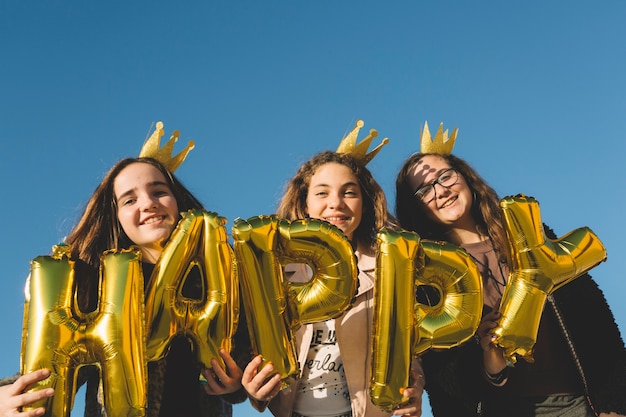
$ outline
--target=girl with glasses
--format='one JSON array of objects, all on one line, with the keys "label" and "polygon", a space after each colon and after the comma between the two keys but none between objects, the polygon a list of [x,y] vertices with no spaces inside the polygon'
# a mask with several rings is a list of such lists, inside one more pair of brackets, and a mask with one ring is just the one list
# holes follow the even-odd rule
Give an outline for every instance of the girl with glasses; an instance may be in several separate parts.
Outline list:
[{"label": "girl with glasses", "polygon": [[[435,417],[480,415],[489,416],[593,416],[597,413],[626,414],[626,353],[622,339],[606,300],[595,282],[586,274],[565,285],[554,293],[543,312],[534,352],[535,363],[518,360],[514,367],[507,366],[503,353],[494,343],[490,333],[499,318],[498,308],[507,281],[509,269],[506,258],[507,239],[497,193],[465,161],[451,154],[419,153],[410,156],[401,167],[396,179],[396,215],[401,227],[416,232],[423,238],[450,242],[463,248],[472,256],[483,276],[484,298],[483,318],[473,341],[446,351],[429,351],[422,355],[431,407]],[[555,238],[554,233],[546,227],[546,236]]]}]

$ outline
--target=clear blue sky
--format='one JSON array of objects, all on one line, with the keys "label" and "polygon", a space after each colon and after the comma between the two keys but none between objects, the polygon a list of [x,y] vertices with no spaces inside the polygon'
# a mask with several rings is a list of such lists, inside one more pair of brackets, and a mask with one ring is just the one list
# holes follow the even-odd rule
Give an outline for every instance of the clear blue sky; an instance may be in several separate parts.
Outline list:
[{"label": "clear blue sky", "polygon": [[[0,308],[4,320],[0,375],[18,371],[24,283],[32,257],[44,254],[68,232],[106,170],[120,158],[137,154],[153,122],[163,120],[167,134],[179,128],[182,143],[194,138],[197,147],[176,174],[212,210],[228,218],[230,228],[234,219],[273,213],[286,181],[303,161],[320,150],[333,149],[358,118],[365,121],[364,132],[374,127],[391,141],[369,166],[393,202],[395,174],[404,159],[417,149],[420,128],[426,120],[434,130],[439,123],[460,128],[455,153],[475,166],[502,196],[525,192],[540,201],[543,220],[560,236],[580,226],[590,226],[606,245],[609,260],[591,271],[609,300],[623,334],[626,330],[623,275],[626,268],[624,206],[624,134],[626,130],[626,4],[621,1],[531,1],[514,3],[498,1],[381,2],[377,1],[123,1],[3,0],[0,4],[0,137],[4,155],[0,173],[5,182],[1,214],[5,223],[0,261],[4,269]],[[256,416],[247,404],[235,407],[235,416]]]}]

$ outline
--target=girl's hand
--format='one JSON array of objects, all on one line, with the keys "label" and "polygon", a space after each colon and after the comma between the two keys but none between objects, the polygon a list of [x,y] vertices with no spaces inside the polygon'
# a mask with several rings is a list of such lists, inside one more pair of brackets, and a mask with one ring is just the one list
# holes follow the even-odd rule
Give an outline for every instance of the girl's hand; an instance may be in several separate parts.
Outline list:
[{"label": "girl's hand", "polygon": [[272,399],[280,392],[282,384],[280,374],[277,373],[273,375],[274,369],[272,363],[268,363],[259,371],[259,367],[262,363],[262,358],[259,354],[245,368],[242,379],[242,384],[250,396],[258,401],[268,402]]},{"label": "girl's hand", "polygon": [[484,368],[487,373],[495,375],[501,372],[507,365],[503,350],[494,343],[496,336],[491,333],[491,330],[497,327],[498,321],[501,317],[501,313],[497,311],[493,311],[486,314],[483,318],[477,330],[476,335],[479,337],[480,345],[483,351],[483,360]]},{"label": "girl's hand", "polygon": [[482,348],[485,352],[493,350],[498,348],[493,343],[495,336],[489,332],[498,326],[498,321],[501,317],[501,313],[497,311],[491,311],[485,315],[482,319],[476,332],[476,336],[478,336],[480,344]]},{"label": "girl's hand", "polygon": [[37,401],[54,395],[54,390],[50,388],[45,389],[28,393],[23,393],[32,387],[37,382],[44,380],[50,376],[50,371],[46,369],[41,369],[21,376],[12,384],[0,387],[0,417],[17,416],[29,417],[34,416],[40,416],[45,413],[45,409],[41,407],[32,410],[21,412],[21,407],[27,406]]},{"label": "girl's hand", "polygon": [[211,360],[212,369],[207,368],[201,371],[207,382],[204,387],[206,392],[210,395],[219,395],[226,394],[238,391],[242,387],[241,380],[243,373],[230,354],[230,353],[223,349],[219,349],[219,353],[225,364],[227,370],[224,370],[216,359]]},{"label": "girl's hand", "polygon": [[400,415],[404,415],[412,417],[420,417],[422,413],[423,376],[411,369],[411,379],[410,377],[411,386],[404,389],[402,395],[409,398],[408,403],[400,406],[393,411],[393,415],[399,416]]}]

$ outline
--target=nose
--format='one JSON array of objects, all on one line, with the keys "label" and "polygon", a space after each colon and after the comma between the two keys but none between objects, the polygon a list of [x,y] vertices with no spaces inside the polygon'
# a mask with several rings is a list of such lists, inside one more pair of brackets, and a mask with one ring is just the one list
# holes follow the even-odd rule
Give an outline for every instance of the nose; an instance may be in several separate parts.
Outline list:
[{"label": "nose", "polygon": [[141,209],[145,211],[153,209],[157,207],[159,203],[157,198],[150,196],[143,196],[141,200],[141,206],[140,204]]},{"label": "nose", "polygon": [[433,184],[433,189],[435,193],[435,197],[444,196],[448,196],[446,195],[450,192],[450,188],[442,185],[439,182],[435,182],[434,186]]},{"label": "nose", "polygon": [[328,202],[329,208],[340,208],[344,206],[344,199],[343,195],[339,194],[331,194],[329,199]]}]

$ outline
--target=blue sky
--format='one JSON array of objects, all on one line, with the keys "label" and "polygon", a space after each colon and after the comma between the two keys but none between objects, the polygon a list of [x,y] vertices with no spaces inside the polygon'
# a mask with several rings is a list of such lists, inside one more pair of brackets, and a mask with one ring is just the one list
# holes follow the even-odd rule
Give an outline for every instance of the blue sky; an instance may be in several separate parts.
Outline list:
[{"label": "blue sky", "polygon": [[[121,1],[3,0],[0,4],[0,139],[4,150],[0,173],[6,184],[0,213],[6,222],[0,259],[4,269],[0,308],[4,319],[0,374],[7,375],[18,371],[24,282],[31,258],[46,253],[68,233],[105,171],[120,158],[137,154],[153,123],[162,119],[167,134],[180,129],[182,144],[193,138],[197,145],[177,175],[212,210],[229,219],[229,230],[234,219],[273,213],[285,183],[303,161],[320,150],[334,149],[359,118],[366,122],[362,134],[373,127],[391,141],[369,165],[393,205],[395,175],[403,160],[417,149],[420,129],[427,120],[433,131],[439,123],[460,129],[454,153],[470,162],[502,196],[524,193],[540,201],[542,218],[561,236],[576,228],[588,225],[606,245],[609,260],[591,271],[611,304],[622,333],[626,332],[623,273],[626,268],[624,241],[624,133],[626,129],[626,4],[619,1],[529,1],[525,2],[403,1],[384,3],[371,1]],[[235,407],[236,416],[255,416],[246,404]]]}]

